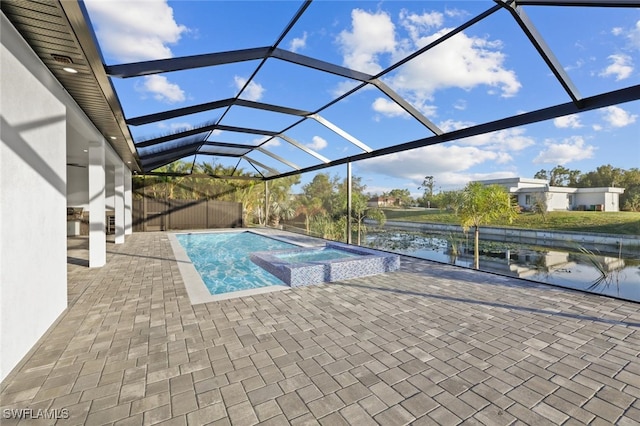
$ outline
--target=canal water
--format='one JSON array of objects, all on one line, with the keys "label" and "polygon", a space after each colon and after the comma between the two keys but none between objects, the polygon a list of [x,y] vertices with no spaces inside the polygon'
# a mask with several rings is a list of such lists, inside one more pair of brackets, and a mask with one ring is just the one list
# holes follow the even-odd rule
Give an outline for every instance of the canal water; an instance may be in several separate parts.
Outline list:
[{"label": "canal water", "polygon": [[[576,246],[574,250],[552,248],[516,243],[489,241],[480,241],[480,269],[482,270],[544,283],[640,302],[640,250],[627,250],[621,251],[619,247],[601,247],[597,249],[588,249]],[[466,267],[473,268],[473,234],[433,234],[417,231],[384,229],[377,231],[370,230],[363,245],[373,248],[400,253],[420,258]]]}]

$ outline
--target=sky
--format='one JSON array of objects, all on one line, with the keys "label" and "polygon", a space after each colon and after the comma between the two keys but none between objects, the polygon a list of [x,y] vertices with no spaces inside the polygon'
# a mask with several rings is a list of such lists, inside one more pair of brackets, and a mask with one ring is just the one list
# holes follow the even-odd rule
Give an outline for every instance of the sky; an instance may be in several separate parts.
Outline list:
[{"label": "sky", "polygon": [[[425,176],[434,176],[436,191],[462,188],[470,180],[533,176],[539,169],[549,170],[558,165],[587,172],[607,163],[624,169],[640,167],[640,100],[616,106],[353,163],[353,174],[360,177],[370,193],[382,194],[393,189],[408,189],[415,197]],[[381,80],[443,131],[453,130],[567,102],[571,100],[506,9],[501,10],[384,76]],[[297,1],[180,1],[148,0],[128,1],[84,0],[106,64],[110,65],[269,46],[274,44],[302,3]],[[321,1],[315,1],[277,47],[289,51],[374,75],[494,5],[494,1]],[[354,81],[276,59],[268,59],[248,85],[258,60],[112,81],[127,118],[234,97],[244,86],[241,99],[313,111],[355,86]],[[581,96],[585,97],[640,84],[640,9],[525,6],[524,10],[555,55]],[[369,148],[375,149],[432,136],[431,132],[371,84],[322,111],[321,116]],[[330,160],[364,152],[361,148],[315,120],[308,119],[284,134]],[[234,106],[223,118],[222,124],[280,132],[298,121],[298,117]],[[225,109],[220,109],[130,128],[135,141],[140,141],[217,121]],[[319,160],[277,137],[266,144],[265,148],[301,168],[318,164]],[[261,135],[215,131],[208,140],[256,145],[265,140]],[[294,169],[260,152],[248,156],[283,173]],[[221,157],[198,156],[198,160],[234,166],[239,160]],[[346,165],[323,170],[332,175],[345,176]],[[302,185],[313,178],[314,172],[302,175]],[[246,161],[239,166],[250,172],[251,168]]]}]

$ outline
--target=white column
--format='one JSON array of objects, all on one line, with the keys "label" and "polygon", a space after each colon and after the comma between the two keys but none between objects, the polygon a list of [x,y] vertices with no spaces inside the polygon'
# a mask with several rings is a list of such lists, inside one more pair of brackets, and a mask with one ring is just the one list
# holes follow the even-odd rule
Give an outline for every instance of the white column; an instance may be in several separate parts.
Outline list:
[{"label": "white column", "polygon": [[90,143],[89,150],[89,267],[100,267],[106,265],[106,237],[105,194],[105,142],[103,140]]},{"label": "white column", "polygon": [[114,204],[115,216],[115,244],[121,244],[125,242],[125,221],[124,216],[125,216],[124,185],[124,163],[119,162],[114,168],[115,172],[114,184],[115,190]]},{"label": "white column", "polygon": [[132,176],[131,171],[127,166],[124,169],[124,223],[125,235],[129,235],[132,234]]}]

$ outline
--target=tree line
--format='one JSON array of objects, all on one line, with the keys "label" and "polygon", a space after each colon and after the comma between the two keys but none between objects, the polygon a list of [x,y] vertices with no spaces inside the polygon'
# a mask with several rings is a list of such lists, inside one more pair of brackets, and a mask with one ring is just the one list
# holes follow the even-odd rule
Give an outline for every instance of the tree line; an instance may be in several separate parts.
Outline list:
[{"label": "tree line", "polygon": [[[547,180],[550,186],[585,188],[608,187],[620,187],[625,189],[624,193],[620,195],[620,205],[622,210],[638,212],[640,208],[640,168],[632,168],[627,170],[609,165],[602,165],[592,171],[584,172],[569,169],[561,165],[559,165],[549,170],[541,169],[532,178]],[[393,189],[382,194],[383,197],[389,197],[394,199],[397,206],[407,206],[416,205],[424,207],[438,208],[452,210],[457,210],[460,203],[462,190],[442,191],[436,192],[434,176],[425,176],[422,185],[417,189],[424,190],[423,195],[414,199],[408,189]]]},{"label": "tree line", "polygon": [[[195,164],[178,161],[156,170],[157,174],[141,176],[133,176],[133,196],[139,198],[194,200],[210,199],[224,201],[240,202],[243,206],[243,223],[248,224],[279,226],[284,223],[301,227],[310,234],[333,240],[346,241],[348,225],[347,180],[324,173],[317,173],[311,181],[302,187],[302,192],[294,194],[292,188],[300,183],[300,176],[296,175],[271,180],[266,182],[244,179],[252,176],[254,172],[248,172],[240,168],[228,167],[213,163],[201,163]],[[384,213],[380,208],[368,206],[369,196],[365,194],[366,187],[360,177],[352,177],[351,220],[353,236],[359,245],[367,230],[366,219],[371,219],[380,225],[386,220]],[[227,180],[223,177],[234,177]]]}]

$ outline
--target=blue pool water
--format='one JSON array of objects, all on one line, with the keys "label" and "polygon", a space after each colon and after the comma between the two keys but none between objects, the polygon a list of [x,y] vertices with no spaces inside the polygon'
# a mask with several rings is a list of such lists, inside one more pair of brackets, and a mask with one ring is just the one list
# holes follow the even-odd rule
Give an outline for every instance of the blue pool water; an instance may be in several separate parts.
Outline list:
[{"label": "blue pool water", "polygon": [[258,251],[285,250],[299,247],[298,246],[253,233],[246,232],[233,232],[177,234],[177,238],[212,295],[275,285],[283,285],[283,282],[256,265],[249,258],[249,254]]},{"label": "blue pool water", "polygon": [[341,250],[324,248],[318,248],[320,249],[299,252],[275,254],[274,256],[286,262],[293,263],[303,262],[324,261],[355,257],[360,255]]}]

